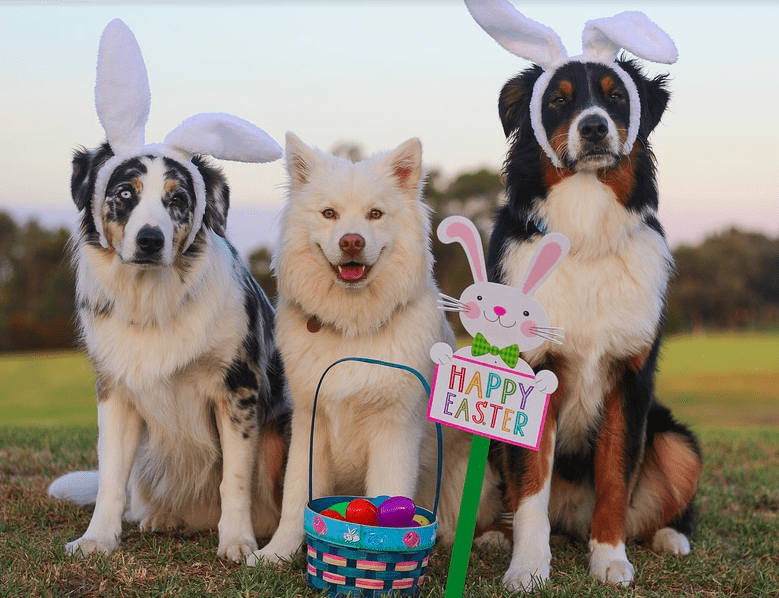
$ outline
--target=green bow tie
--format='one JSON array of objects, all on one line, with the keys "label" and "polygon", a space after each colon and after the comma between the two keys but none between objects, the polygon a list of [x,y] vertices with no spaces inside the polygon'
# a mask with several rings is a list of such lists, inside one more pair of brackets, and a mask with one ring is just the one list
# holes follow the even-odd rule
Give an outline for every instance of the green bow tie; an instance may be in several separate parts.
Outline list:
[{"label": "green bow tie", "polygon": [[513,369],[519,361],[519,350],[518,345],[514,344],[501,349],[498,347],[491,345],[481,333],[477,333],[471,348],[473,357],[476,357],[488,354],[500,356],[504,363]]}]

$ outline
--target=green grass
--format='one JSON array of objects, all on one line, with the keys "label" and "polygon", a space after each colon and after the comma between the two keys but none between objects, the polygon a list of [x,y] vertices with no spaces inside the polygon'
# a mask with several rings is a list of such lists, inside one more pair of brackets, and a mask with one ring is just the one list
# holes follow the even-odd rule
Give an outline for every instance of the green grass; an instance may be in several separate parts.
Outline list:
[{"label": "green grass", "polygon": [[657,381],[657,393],[661,401],[670,406],[678,417],[696,427],[779,427],[779,334],[716,334],[703,336],[677,336],[668,338],[662,350]]},{"label": "green grass", "polygon": [[[54,477],[71,470],[96,468],[96,422],[91,367],[79,354],[0,357],[0,597],[170,597],[207,596],[244,597],[311,597],[319,595],[306,588],[302,556],[281,567],[250,568],[222,561],[216,557],[216,534],[140,534],[134,526],[125,525],[120,551],[109,557],[68,558],[63,545],[83,533],[89,522],[90,512],[46,497],[46,488]],[[657,389],[662,400],[700,433],[706,463],[698,497],[701,516],[691,555],[683,558],[657,555],[642,545],[630,544],[627,552],[637,571],[636,582],[628,589],[612,589],[593,580],[587,573],[586,547],[554,537],[552,579],[536,595],[543,597],[591,596],[596,597],[715,596],[754,597],[779,595],[779,390],[779,335],[719,335],[704,337],[672,337],[665,343]],[[472,554],[465,594],[468,598],[509,596],[499,583],[511,557],[507,550],[477,547]],[[422,598],[443,598],[449,551],[436,547],[432,554]]]}]

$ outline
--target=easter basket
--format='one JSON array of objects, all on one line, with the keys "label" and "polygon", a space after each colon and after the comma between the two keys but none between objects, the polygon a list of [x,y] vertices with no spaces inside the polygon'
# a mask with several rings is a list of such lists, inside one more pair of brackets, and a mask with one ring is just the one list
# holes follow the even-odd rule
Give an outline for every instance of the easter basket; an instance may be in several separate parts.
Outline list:
[{"label": "easter basket", "polygon": [[323,511],[338,503],[362,497],[342,496],[331,496],[313,499],[312,481],[313,471],[313,443],[317,401],[322,382],[331,368],[345,361],[356,361],[404,370],[415,375],[429,396],[430,388],[423,376],[416,370],[404,365],[365,358],[349,357],[335,362],[322,374],[314,398],[312,417],[309,462],[309,501],[305,508],[304,527],[306,537],[307,581],[311,587],[337,597],[348,596],[371,598],[382,596],[417,596],[424,578],[430,552],[434,544],[438,525],[437,516],[442,470],[442,434],[440,424],[436,424],[438,447],[437,482],[434,507],[432,511],[416,506],[416,514],[428,519],[429,524],[416,527],[383,527],[351,523],[323,515]]}]

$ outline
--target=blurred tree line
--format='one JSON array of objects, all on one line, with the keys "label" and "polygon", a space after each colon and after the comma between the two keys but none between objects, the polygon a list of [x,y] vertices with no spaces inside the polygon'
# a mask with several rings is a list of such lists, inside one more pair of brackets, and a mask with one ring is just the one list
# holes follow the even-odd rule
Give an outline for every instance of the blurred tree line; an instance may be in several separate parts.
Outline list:
[{"label": "blurred tree line", "polygon": [[[696,246],[680,246],[673,251],[678,269],[669,293],[667,332],[731,329],[779,329],[779,239],[733,228],[712,235]],[[0,352],[71,348],[76,344],[74,312],[74,281],[67,248],[69,233],[66,229],[47,230],[34,221],[21,224],[0,210]],[[425,193],[426,200],[433,210],[433,247],[436,277],[443,292],[456,297],[473,281],[466,257],[458,244],[443,245],[434,237],[440,219],[452,214],[461,214],[471,219],[481,231],[483,240],[488,240],[494,210],[504,198],[500,174],[487,168],[463,173],[450,180],[438,171],[429,172]],[[250,269],[270,298],[276,298],[276,286],[270,269],[271,250],[259,247],[249,258]],[[360,159],[359,147],[345,144],[338,150],[351,159]],[[459,322],[455,315],[449,321],[458,328]]]}]

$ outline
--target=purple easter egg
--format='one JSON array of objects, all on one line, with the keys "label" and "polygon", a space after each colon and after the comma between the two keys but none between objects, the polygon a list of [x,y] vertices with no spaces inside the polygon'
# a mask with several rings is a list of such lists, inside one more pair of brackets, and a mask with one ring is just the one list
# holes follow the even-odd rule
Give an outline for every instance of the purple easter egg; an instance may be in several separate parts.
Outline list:
[{"label": "purple easter egg", "polygon": [[401,496],[396,496],[388,498],[382,502],[378,509],[377,517],[379,525],[383,527],[411,527],[413,524],[413,518],[416,511],[416,507],[413,501],[409,498]]}]

